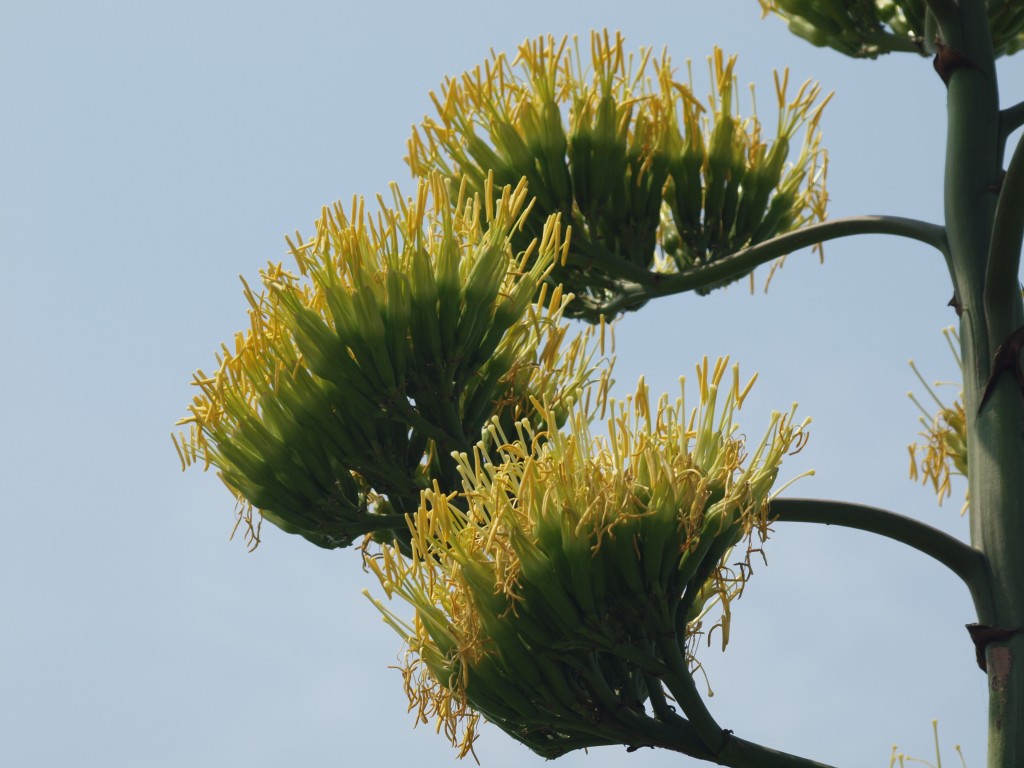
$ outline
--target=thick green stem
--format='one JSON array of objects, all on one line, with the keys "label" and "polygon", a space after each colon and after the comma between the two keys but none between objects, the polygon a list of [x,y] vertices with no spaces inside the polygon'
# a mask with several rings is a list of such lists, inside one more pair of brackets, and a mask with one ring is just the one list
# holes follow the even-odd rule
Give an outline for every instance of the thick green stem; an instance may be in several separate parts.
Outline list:
[{"label": "thick green stem", "polygon": [[1024,125],[1024,101],[1003,110],[1000,115],[1000,142],[1002,147],[1005,148],[1005,144],[1011,134],[1016,130]]},{"label": "thick green stem", "polygon": [[911,518],[870,506],[829,500],[784,498],[772,500],[769,510],[770,519],[781,522],[801,522],[834,525],[866,531],[904,543],[933,558],[947,567],[963,580],[969,589],[979,617],[990,614],[992,610],[991,584],[986,559],[978,550],[939,530]]},{"label": "thick green stem", "polygon": [[931,246],[945,255],[947,251],[945,230],[942,226],[904,217],[868,215],[831,220],[792,231],[747,248],[707,265],[675,274],[663,274],[649,273],[644,280],[623,290],[622,295],[602,309],[611,317],[624,308],[655,298],[682,293],[709,285],[740,278],[757,267],[798,250],[836,239],[855,235],[876,234],[897,236],[919,241]]},{"label": "thick green stem", "polygon": [[[993,51],[985,0],[959,0],[959,42],[956,65],[949,73],[947,98],[948,124],[945,191],[945,211],[952,269],[960,308],[965,410],[967,415],[971,541],[986,557],[991,569],[992,607],[978,618],[985,625],[1009,631],[1024,628],[1024,456],[1024,407],[1015,375],[999,375],[989,388],[995,352],[1006,340],[1008,330],[1024,325],[1024,309],[1018,296],[1008,297],[1009,285],[987,284],[988,279],[1005,281],[1008,266],[1016,255],[1008,254],[1005,230],[993,234],[1000,194],[1002,156],[1008,118],[1000,111]],[[1016,768],[1024,764],[1024,635],[1011,635],[988,644],[985,651],[990,690],[988,768]],[[1019,364],[1019,358],[1003,362],[1013,369]],[[985,391],[990,390],[990,396],[981,407]]]},{"label": "thick green stem", "polygon": [[944,44],[956,47],[960,46],[960,37],[959,12],[955,0],[925,0],[925,4],[934,17]]}]

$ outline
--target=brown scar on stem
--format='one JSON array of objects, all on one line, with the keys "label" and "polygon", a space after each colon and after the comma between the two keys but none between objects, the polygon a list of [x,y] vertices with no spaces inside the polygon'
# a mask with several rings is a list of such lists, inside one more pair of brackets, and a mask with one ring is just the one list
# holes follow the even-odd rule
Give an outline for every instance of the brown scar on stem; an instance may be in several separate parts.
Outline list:
[{"label": "brown scar on stem", "polygon": [[936,54],[933,60],[933,66],[947,87],[954,72],[959,69],[966,68],[978,69],[977,65],[960,51],[944,44],[940,41],[936,41]]},{"label": "brown scar on stem", "polygon": [[[991,643],[1007,640],[1018,634],[1024,633],[1024,629],[1012,629],[993,627],[975,623],[966,625],[968,632],[975,647],[977,663],[980,669],[987,672],[986,653],[987,646]],[[1010,650],[1008,649],[994,649],[993,657],[997,650]],[[1000,653],[1000,661],[1005,660]],[[997,669],[994,674],[998,673]]]},{"label": "brown scar on stem", "polygon": [[992,671],[990,679],[990,685],[993,692],[998,692],[1000,705],[1000,715],[996,717],[995,727],[1000,730],[1002,726],[1002,712],[1007,702],[1007,684],[1013,667],[1013,653],[1011,649],[1003,645],[992,649],[991,653],[992,663]]},{"label": "brown scar on stem", "polygon": [[950,300],[946,306],[953,307],[958,317],[962,316],[964,309],[962,303],[958,299],[955,292],[953,296]]}]

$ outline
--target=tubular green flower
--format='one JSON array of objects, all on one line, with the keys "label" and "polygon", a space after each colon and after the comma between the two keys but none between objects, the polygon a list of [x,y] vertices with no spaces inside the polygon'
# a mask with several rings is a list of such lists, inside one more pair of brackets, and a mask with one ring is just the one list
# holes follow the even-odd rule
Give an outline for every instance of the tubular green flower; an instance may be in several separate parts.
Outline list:
[{"label": "tubular green flower", "polygon": [[[439,170],[448,175],[465,175],[475,190],[492,174],[499,183],[514,184],[525,178],[535,203],[519,237],[534,238],[548,216],[557,213],[573,232],[564,262],[556,265],[548,279],[576,295],[567,313],[596,323],[614,298],[666,270],[695,269],[715,259],[824,214],[824,153],[818,148],[818,87],[805,86],[791,103],[780,96],[780,131],[771,145],[762,141],[758,121],[733,117],[733,60],[724,66],[720,50],[715,52],[715,89],[709,114],[692,94],[690,86],[677,82],[667,53],[655,61],[647,48],[635,57],[625,54],[622,35],[592,33],[589,62],[567,39],[541,38],[523,43],[511,64],[503,53],[458,78],[449,78],[433,97],[438,117],[425,119],[409,140],[408,163],[416,176]],[[788,172],[785,165],[793,133],[806,122],[808,132],[800,158]],[[659,243],[668,256],[658,259]]]},{"label": "tubular green flower", "polygon": [[556,216],[524,251],[514,251],[509,241],[529,209],[525,185],[497,190],[489,182],[477,197],[435,175],[419,185],[417,197],[406,200],[393,188],[393,208],[382,205],[375,219],[365,215],[362,200],[354,200],[350,214],[339,205],[324,210],[312,239],[289,241],[298,274],[273,264],[261,272],[263,293],[244,288],[249,304],[249,330],[236,335],[234,349],[223,347],[214,376],[198,371],[193,380],[199,391],[181,424],[190,425],[174,439],[184,467],[196,462],[215,467],[236,498],[252,544],[258,543],[258,523],[253,523],[252,507],[273,523],[324,547],[343,547],[372,530],[391,529],[406,537],[405,515],[416,508],[421,490],[435,481],[448,488],[459,481],[452,451],[469,449],[491,417],[507,423],[537,416],[530,398],[543,397],[565,409],[562,400],[577,393],[592,372],[589,332],[569,341],[561,316],[569,296],[545,287],[543,280],[566,248]]},{"label": "tubular green flower", "polygon": [[[759,0],[765,15],[773,13],[786,20],[792,32],[817,46],[827,46],[854,58],[875,58],[886,53],[902,51],[929,55],[935,52],[934,37],[937,29],[924,0],[859,0],[853,3],[842,0]],[[991,33],[996,56],[1014,54],[1024,45],[1024,8],[1014,0],[988,0],[987,5]]]},{"label": "tubular green flower", "polygon": [[647,702],[653,686],[665,686],[687,714],[686,689],[696,664],[692,652],[715,603],[723,607],[716,625],[727,642],[731,602],[740,594],[750,570],[746,557],[730,567],[732,548],[767,535],[766,505],[783,456],[803,446],[806,422],[797,424],[792,414],[774,414],[764,441],[749,455],[733,419],[753,381],[742,387],[735,366],[730,390],[721,392],[728,362],[720,360],[710,372],[706,361],[698,367],[699,403],[688,416],[683,394],[673,403],[664,395],[653,410],[642,379],[635,395],[611,407],[606,438],[592,435],[586,410],[576,405],[562,430],[557,416],[545,408],[543,424],[520,421],[511,435],[494,419],[473,452],[456,455],[463,488],[458,494],[429,489],[411,520],[411,556],[387,545],[367,561],[389,598],[397,596],[416,610],[409,623],[380,600],[373,601],[407,644],[405,687],[420,722],[435,718],[463,757],[471,752],[480,715],[539,753],[551,759],[574,749],[612,743],[636,744],[637,733],[658,719]]}]

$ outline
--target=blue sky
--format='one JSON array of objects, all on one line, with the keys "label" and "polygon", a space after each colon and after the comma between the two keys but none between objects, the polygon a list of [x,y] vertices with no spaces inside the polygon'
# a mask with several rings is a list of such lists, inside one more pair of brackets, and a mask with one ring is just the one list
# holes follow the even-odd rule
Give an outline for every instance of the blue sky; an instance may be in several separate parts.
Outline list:
[{"label": "blue sky", "polygon": [[[385,191],[391,179],[412,188],[402,159],[410,126],[431,109],[428,92],[496,50],[511,51],[528,36],[621,29],[630,48],[666,46],[679,65],[693,57],[698,84],[714,43],[739,54],[738,78],[758,84],[763,121],[771,125],[771,69],[790,66],[797,82],[812,76],[837,93],[823,120],[833,217],[876,212],[940,220],[944,91],[927,60],[906,56],[862,63],[807,46],[773,19],[762,21],[756,0],[606,2],[426,3],[43,2],[0,9],[0,254],[9,294],[1,305],[5,433],[0,452],[0,764],[16,766],[327,766],[453,763],[451,748],[427,726],[413,730],[394,665],[400,644],[359,591],[374,584],[351,551],[326,552],[272,529],[254,555],[230,540],[233,503],[211,472],[182,474],[168,433],[190,399],[189,379],[245,321],[239,274],[252,280],[265,262],[285,258],[284,234],[310,231],[322,204]],[[741,413],[751,435],[794,401],[813,419],[810,444],[782,473],[818,470],[788,493],[881,505],[966,537],[966,520],[958,516],[963,487],[939,510],[929,490],[908,482],[906,447],[919,428],[906,390],[918,388],[906,361],[913,356],[929,379],[956,379],[956,369],[939,331],[955,320],[942,258],[916,243],[872,237],[828,245],[824,266],[807,252],[791,256],[767,295],[736,286],[712,295],[663,298],[619,324],[617,378],[625,392],[643,372],[654,391],[671,390],[703,355],[730,355],[761,378]],[[702,654],[716,694],[709,704],[722,725],[747,739],[837,765],[886,766],[892,743],[927,756],[932,718],[939,719],[945,745],[963,744],[970,766],[984,765],[986,687],[963,626],[974,619],[965,587],[923,556],[860,533],[792,524],[779,526],[735,614],[731,647]],[[564,766],[688,765],[679,755],[606,748],[561,759]],[[541,760],[494,729],[486,729],[477,750],[485,767],[539,765]],[[1018,62],[1001,67],[1006,104],[1024,97]]]}]

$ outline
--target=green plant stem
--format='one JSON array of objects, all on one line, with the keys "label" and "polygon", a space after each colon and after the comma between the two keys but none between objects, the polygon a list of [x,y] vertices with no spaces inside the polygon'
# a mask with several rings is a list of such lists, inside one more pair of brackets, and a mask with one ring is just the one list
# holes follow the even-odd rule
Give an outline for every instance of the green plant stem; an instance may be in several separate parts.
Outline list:
[{"label": "green plant stem", "polygon": [[584,259],[577,258],[571,247],[569,258],[569,264],[574,266],[587,267],[595,266],[607,274],[617,278],[641,282],[648,279],[652,274],[644,267],[621,258],[596,241],[583,240],[577,248]]},{"label": "green plant stem", "polygon": [[991,615],[992,606],[991,584],[986,558],[978,550],[939,530],[911,518],[878,508],[853,503],[827,500],[786,498],[772,500],[769,509],[769,518],[781,522],[801,522],[834,525],[866,531],[901,542],[933,558],[950,569],[967,585],[979,616]]},{"label": "green plant stem", "polygon": [[716,721],[707,708],[696,687],[679,647],[675,636],[667,636],[659,642],[660,655],[670,669],[661,675],[665,684],[709,751],[717,755],[724,747],[727,741],[727,733]]},{"label": "green plant stem", "polygon": [[[948,121],[944,202],[951,263],[958,300],[962,308],[960,333],[964,376],[964,402],[967,419],[971,543],[988,558],[993,596],[991,609],[978,617],[983,625],[1010,630],[1024,629],[1024,438],[1024,410],[1020,386],[1013,374],[994,378],[985,408],[979,408],[993,371],[993,354],[1006,339],[1006,329],[1024,325],[1024,310],[1019,295],[1008,297],[1006,286],[986,285],[991,274],[1005,274],[1009,257],[997,242],[1001,264],[988,264],[993,253],[993,235],[1005,242],[1010,231],[994,232],[996,215],[1002,193],[999,188],[1007,119],[999,107],[998,83],[986,3],[982,0],[958,0],[963,41],[957,53],[966,64],[953,69],[947,85],[947,113]],[[1024,633],[990,642],[985,648],[989,690],[988,768],[1018,768],[1024,764]],[[1010,112],[1016,120],[1019,109]]]},{"label": "green plant stem", "polygon": [[730,733],[726,746],[717,757],[718,763],[735,768],[829,768],[828,765],[790,754],[778,751],[761,745],[746,741]]},{"label": "green plant stem", "polygon": [[925,4],[934,17],[938,25],[944,44],[959,47],[961,40],[959,10],[954,0],[924,0]]},{"label": "green plant stem", "polygon": [[704,759],[733,768],[830,768],[824,764],[746,741],[721,728],[707,709],[677,649],[673,652],[662,643],[662,651],[672,658],[666,659],[673,670],[662,677],[672,695],[683,709],[688,718],[675,717],[669,724],[685,733],[696,733],[712,757]]},{"label": "green plant stem", "polygon": [[1020,296],[1019,275],[1022,245],[1024,245],[1024,142],[1019,142],[1002,181],[995,213],[986,271],[984,291],[985,311],[990,337],[1006,339],[1017,327],[1013,309]]},{"label": "green plant stem", "polygon": [[618,298],[602,307],[608,316],[612,316],[625,307],[654,298],[681,293],[724,281],[733,280],[751,272],[756,267],[798,250],[839,238],[868,234],[892,235],[912,239],[934,247],[944,255],[948,252],[945,231],[942,226],[914,219],[892,216],[868,215],[831,220],[784,234],[745,249],[702,267],[672,274],[648,273],[644,280],[626,288]]},{"label": "green plant stem", "polygon": [[903,35],[897,35],[887,32],[874,35],[869,35],[864,38],[865,42],[876,44],[884,53],[899,52],[913,53],[915,54],[922,55],[922,50],[915,40],[909,38]]},{"label": "green plant stem", "polygon": [[1000,116],[999,128],[1000,134],[1000,142],[1003,147],[1011,134],[1016,130],[1024,125],[1024,101],[1023,101],[1001,111]]}]

